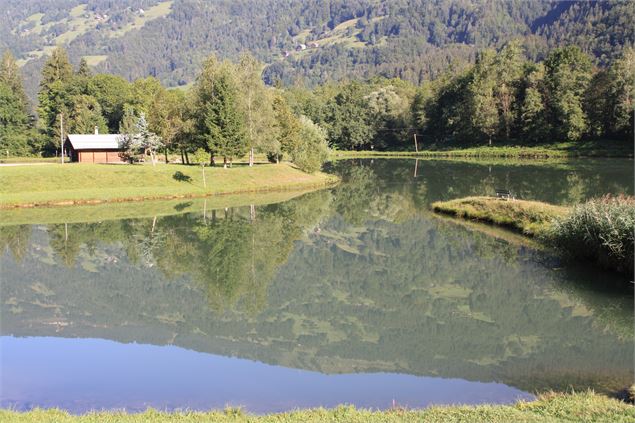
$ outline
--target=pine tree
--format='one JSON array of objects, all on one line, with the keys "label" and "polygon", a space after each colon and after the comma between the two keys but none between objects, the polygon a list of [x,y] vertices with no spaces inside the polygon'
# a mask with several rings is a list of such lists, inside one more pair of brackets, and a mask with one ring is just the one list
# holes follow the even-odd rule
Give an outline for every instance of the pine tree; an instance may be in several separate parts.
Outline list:
[{"label": "pine tree", "polygon": [[29,113],[29,105],[27,97],[24,90],[22,76],[16,61],[14,57],[8,49],[3,55],[0,64],[0,83],[3,83],[7,85],[18,99],[20,103],[20,109],[25,113]]},{"label": "pine tree", "polygon": [[92,96],[84,95],[81,95],[74,97],[73,108],[70,112],[68,128],[70,133],[83,134],[89,134],[93,132],[95,127],[97,127],[100,133],[108,133],[108,129],[107,124],[101,112],[101,108],[98,102]]},{"label": "pine tree", "polygon": [[89,78],[92,76],[92,72],[89,67],[84,57],[80,61],[76,75],[80,77]]},{"label": "pine tree", "polygon": [[147,121],[144,113],[141,113],[139,118],[136,124],[135,133],[132,137],[132,148],[141,149],[146,154],[150,154],[153,167],[156,163],[156,155],[159,149],[163,147],[163,141],[159,136],[149,130]]},{"label": "pine tree", "polygon": [[68,132],[68,117],[69,113],[72,108],[72,97],[76,90],[72,83],[73,77],[73,71],[67,55],[64,49],[59,47],[54,50],[42,69],[42,78],[40,84],[40,90],[38,94],[39,107],[38,112],[40,119],[40,123],[44,132],[49,138],[49,150],[55,149],[59,142],[60,130],[60,115],[63,114],[67,119],[64,120],[64,132]]},{"label": "pine tree", "polygon": [[222,156],[226,167],[228,158],[230,163],[234,157],[242,156],[247,152],[248,146],[244,137],[243,124],[244,118],[239,112],[236,96],[237,92],[233,76],[234,70],[230,63],[219,64],[213,56],[205,62],[202,74],[197,81],[195,90],[196,94],[195,104],[198,111],[197,130],[199,138],[210,153]]}]

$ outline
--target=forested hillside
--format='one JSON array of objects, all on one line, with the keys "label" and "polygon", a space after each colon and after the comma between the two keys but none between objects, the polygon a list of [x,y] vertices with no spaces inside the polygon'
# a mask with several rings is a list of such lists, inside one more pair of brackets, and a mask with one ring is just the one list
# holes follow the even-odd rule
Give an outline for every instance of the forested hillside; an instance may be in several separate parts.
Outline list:
[{"label": "forested hillside", "polygon": [[461,69],[466,62],[473,62],[477,51],[485,47],[500,47],[509,40],[520,38],[529,60],[542,60],[553,47],[575,44],[602,66],[609,64],[626,45],[632,45],[635,39],[632,23],[635,18],[635,3],[628,1],[599,2],[420,0],[261,0],[221,0],[217,1],[185,0],[164,1],[156,0],[51,0],[39,1],[3,0],[3,11],[0,15],[0,51],[8,49],[18,58],[26,81],[26,91],[31,99],[35,99],[41,67],[55,45],[65,45],[72,62],[77,64],[82,56],[98,72],[114,73],[130,80],[152,75],[170,87],[192,83],[204,58],[213,53],[220,57],[237,58],[241,51],[249,50],[266,65],[263,78],[271,84],[279,80],[286,84],[301,82],[312,86],[333,80],[366,78],[376,75],[401,78],[416,83],[435,78],[450,65]]}]

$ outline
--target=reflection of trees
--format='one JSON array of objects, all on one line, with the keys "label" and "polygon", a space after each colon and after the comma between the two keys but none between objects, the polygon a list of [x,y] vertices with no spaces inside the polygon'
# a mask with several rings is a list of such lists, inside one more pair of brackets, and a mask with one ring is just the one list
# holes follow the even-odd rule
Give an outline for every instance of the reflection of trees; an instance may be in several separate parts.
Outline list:
[{"label": "reflection of trees", "polygon": [[11,252],[16,261],[22,261],[29,248],[31,233],[31,225],[18,225],[16,226],[6,226],[0,227],[0,250],[3,254],[7,249]]},{"label": "reflection of trees", "polygon": [[263,308],[266,301],[266,288],[281,264],[285,262],[292,250],[294,241],[300,239],[305,230],[316,224],[327,211],[331,192],[323,191],[303,196],[285,203],[253,208],[255,214],[248,208],[234,208],[223,211],[211,211],[204,216],[192,214],[177,215],[148,219],[133,219],[96,223],[58,224],[48,226],[50,246],[66,267],[73,267],[84,250],[88,256],[94,255],[100,245],[116,243],[121,244],[130,262],[149,267],[157,266],[166,276],[172,278],[182,275],[188,275],[202,286],[207,294],[210,305],[217,310],[229,309],[240,301],[246,309],[254,312]]}]

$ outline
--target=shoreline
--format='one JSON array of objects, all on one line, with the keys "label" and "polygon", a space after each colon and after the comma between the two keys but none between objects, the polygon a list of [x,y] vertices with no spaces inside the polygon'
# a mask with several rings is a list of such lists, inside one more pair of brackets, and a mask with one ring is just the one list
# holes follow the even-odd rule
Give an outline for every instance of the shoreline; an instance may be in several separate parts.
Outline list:
[{"label": "shoreline", "polygon": [[381,158],[402,157],[425,158],[500,158],[530,160],[587,158],[634,158],[634,147],[632,143],[613,141],[584,141],[582,142],[571,142],[529,146],[517,145],[502,145],[467,147],[456,146],[457,148],[441,146],[424,147],[418,151],[370,151],[366,150],[358,151],[334,151],[331,156],[336,159],[357,158]]},{"label": "shoreline", "polygon": [[[340,183],[337,176],[319,172],[307,174],[287,164],[260,164],[251,168],[239,165],[229,169],[209,167],[205,169],[207,182],[203,180],[201,166],[170,165],[160,164],[155,167],[148,165],[112,166],[107,165],[57,164],[48,166],[33,166],[0,168],[0,176],[7,181],[0,189],[0,210],[51,207],[79,206],[164,200],[194,199],[243,194],[262,194],[289,191],[303,191],[331,187]],[[38,178],[42,180],[47,186],[38,185]],[[67,189],[59,189],[60,185]]]},{"label": "shoreline", "polygon": [[340,422],[397,422],[412,421],[447,422],[485,422],[498,423],[513,421],[537,422],[572,421],[602,422],[607,421],[619,422],[633,421],[635,417],[635,407],[628,403],[588,391],[579,393],[545,393],[540,395],[533,401],[521,401],[511,404],[450,405],[431,406],[421,409],[411,409],[396,407],[382,411],[363,409],[350,406],[340,406],[328,409],[319,408],[295,410],[286,412],[261,415],[254,415],[237,408],[227,408],[223,411],[184,411],[166,412],[150,409],[140,413],[130,413],[118,411],[103,411],[77,415],[73,415],[58,409],[38,409],[22,412],[5,409],[0,409],[0,421],[25,422],[54,421],[62,423],[68,423],[103,421],[134,422],[255,422],[319,422],[323,421]]}]

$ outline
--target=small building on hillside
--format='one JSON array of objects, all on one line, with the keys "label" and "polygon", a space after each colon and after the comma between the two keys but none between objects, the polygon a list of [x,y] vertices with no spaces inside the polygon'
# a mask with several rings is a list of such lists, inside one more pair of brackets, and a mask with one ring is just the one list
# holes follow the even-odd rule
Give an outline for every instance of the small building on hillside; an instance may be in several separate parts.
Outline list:
[{"label": "small building on hillside", "polygon": [[121,148],[119,144],[121,136],[117,134],[99,134],[96,129],[95,134],[69,134],[66,141],[65,148],[72,162],[93,163],[122,163],[126,161],[120,157]]}]

